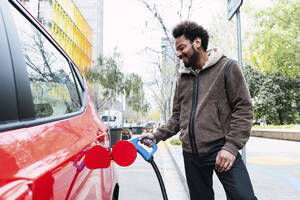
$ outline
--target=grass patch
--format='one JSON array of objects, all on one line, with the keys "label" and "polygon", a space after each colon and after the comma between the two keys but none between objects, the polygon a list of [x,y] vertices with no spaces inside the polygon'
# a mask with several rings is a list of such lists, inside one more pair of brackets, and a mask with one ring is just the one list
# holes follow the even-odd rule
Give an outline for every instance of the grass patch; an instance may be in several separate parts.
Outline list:
[{"label": "grass patch", "polygon": [[182,144],[180,140],[177,138],[176,139],[172,139],[170,142],[170,144],[175,145],[181,145]]},{"label": "grass patch", "polygon": [[300,129],[300,125],[290,124],[292,125],[257,125],[253,126],[253,128],[257,128],[268,129]]}]

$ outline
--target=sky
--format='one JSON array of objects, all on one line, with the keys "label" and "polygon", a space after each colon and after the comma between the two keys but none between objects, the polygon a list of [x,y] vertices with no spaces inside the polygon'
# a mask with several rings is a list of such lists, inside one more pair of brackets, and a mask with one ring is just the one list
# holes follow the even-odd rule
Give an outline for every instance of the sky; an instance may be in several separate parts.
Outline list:
[{"label": "sky", "polygon": [[104,0],[104,39],[103,37],[104,44],[104,55],[111,55],[115,46],[121,54],[124,62],[124,70],[129,73],[133,73],[134,72],[139,74],[143,73],[141,60],[137,58],[138,52],[142,50],[144,46],[144,42],[143,40],[145,33],[141,27],[145,28],[145,22],[147,17],[147,13],[138,4],[136,0],[129,0],[125,1],[117,0]]},{"label": "sky", "polygon": [[[163,34],[157,24],[153,23],[153,17],[143,4],[137,0],[104,0],[104,36],[103,40],[104,44],[104,56],[112,55],[113,50],[116,46],[121,55],[123,62],[122,71],[125,73],[136,73],[141,76],[143,80],[148,80],[154,75],[153,72],[153,57],[158,56],[152,52],[145,53],[145,47],[149,47],[158,51],[161,50],[160,44]],[[191,16],[191,20],[195,21],[206,27],[211,23],[212,16],[223,9],[227,10],[227,0],[193,0],[193,16]],[[170,30],[180,21],[175,13],[179,10],[173,2],[180,2],[177,0],[166,0],[162,1],[152,0],[148,0],[148,2],[157,2],[160,8],[160,12],[166,20],[169,30]],[[266,8],[269,4],[269,0],[252,0],[247,2],[244,0],[242,7],[245,3],[250,3],[253,8],[258,9]],[[247,25],[247,19],[242,19],[242,28]],[[205,2],[200,5],[199,2]],[[241,10],[241,15],[243,18],[243,14]],[[226,16],[223,20],[227,20]]]},{"label": "sky", "polygon": [[[137,0],[128,0],[124,1],[120,0],[104,0],[104,55],[108,55],[112,54],[114,48],[117,47],[119,52],[121,53],[124,64],[123,71],[130,73],[134,72],[143,75],[145,72],[145,56],[141,52],[147,45],[157,50],[160,50],[160,40],[162,35],[160,31],[146,27],[147,22],[151,24],[152,17],[149,11]],[[194,0],[195,9],[199,10],[196,17],[198,16],[204,26],[210,22],[210,17],[214,12],[218,12],[219,9],[227,9],[226,0],[205,1],[208,2],[200,7],[196,5],[197,0]],[[175,17],[177,9],[171,4],[176,0],[166,0],[163,2],[171,2],[169,8],[161,11],[168,14],[165,15],[169,22],[174,24],[178,23],[177,18]],[[267,4],[268,0],[251,0],[252,5],[256,8],[264,8]],[[162,7],[167,4],[160,6]]]}]

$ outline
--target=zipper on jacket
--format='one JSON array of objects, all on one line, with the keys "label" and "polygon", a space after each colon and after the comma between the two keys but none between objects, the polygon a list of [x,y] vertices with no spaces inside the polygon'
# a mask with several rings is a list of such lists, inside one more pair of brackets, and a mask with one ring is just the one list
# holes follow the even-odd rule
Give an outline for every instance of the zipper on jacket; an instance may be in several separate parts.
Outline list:
[{"label": "zipper on jacket", "polygon": [[192,111],[190,116],[189,131],[189,137],[192,150],[192,153],[198,154],[198,150],[196,145],[195,132],[195,124],[194,126],[195,115],[198,103],[198,96],[200,84],[200,74],[197,73],[195,80],[194,78],[193,91],[192,107]]}]

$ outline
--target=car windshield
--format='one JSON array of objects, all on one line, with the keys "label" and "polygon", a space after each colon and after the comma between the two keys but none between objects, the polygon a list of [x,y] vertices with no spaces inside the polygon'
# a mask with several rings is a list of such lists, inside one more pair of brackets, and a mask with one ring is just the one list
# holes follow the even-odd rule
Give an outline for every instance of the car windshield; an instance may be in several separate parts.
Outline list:
[{"label": "car windshield", "polygon": [[104,115],[103,117],[102,115],[102,120],[105,122],[111,121],[109,122],[115,122],[116,120],[116,116],[110,116]]}]

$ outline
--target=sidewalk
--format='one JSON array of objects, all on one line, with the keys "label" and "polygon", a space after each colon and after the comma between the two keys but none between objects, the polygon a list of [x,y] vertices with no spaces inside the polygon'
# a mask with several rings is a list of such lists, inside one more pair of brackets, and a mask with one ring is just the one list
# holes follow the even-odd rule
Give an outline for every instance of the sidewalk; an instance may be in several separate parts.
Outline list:
[{"label": "sidewalk", "polygon": [[170,138],[164,142],[166,146],[171,158],[174,163],[179,176],[181,181],[184,186],[184,188],[187,194],[189,194],[189,192],[186,180],[184,168],[184,163],[182,153],[182,149],[181,145],[171,145],[169,142],[175,137],[171,137],[173,138]]},{"label": "sidewalk", "polygon": [[[255,194],[259,200],[295,200],[300,199],[300,153],[300,143],[288,141],[251,137],[246,147],[247,155],[247,167],[254,189]],[[175,138],[173,137],[164,142],[176,167],[178,173],[187,193],[188,193],[188,188],[186,182],[183,158],[181,145],[172,145],[168,142]],[[217,200],[226,200],[226,196],[222,186],[215,173],[213,179],[214,184],[215,198]]]}]

